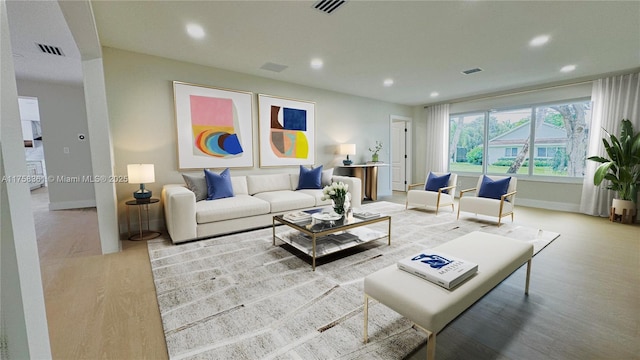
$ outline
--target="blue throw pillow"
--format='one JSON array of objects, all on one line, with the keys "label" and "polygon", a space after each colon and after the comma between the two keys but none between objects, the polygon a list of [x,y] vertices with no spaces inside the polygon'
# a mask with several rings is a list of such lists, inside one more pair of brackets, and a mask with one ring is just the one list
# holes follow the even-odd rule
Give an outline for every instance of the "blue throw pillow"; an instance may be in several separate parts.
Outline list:
[{"label": "blue throw pillow", "polygon": [[[451,173],[448,173],[444,175],[440,176],[435,175],[434,173],[430,172],[427,179],[425,186],[425,191],[432,191],[437,192],[441,188],[448,186]],[[443,193],[448,193],[448,190],[444,190]]]},{"label": "blue throw pillow", "polygon": [[206,169],[204,171],[207,184],[207,200],[213,200],[223,198],[232,197],[234,196],[229,169],[227,168],[219,174],[213,172]]},{"label": "blue throw pillow", "polygon": [[322,185],[321,181],[322,171],[323,166],[322,165],[316,168],[312,169],[308,169],[301,165],[300,168],[299,179],[299,183],[297,189],[322,189]]},{"label": "blue throw pillow", "polygon": [[478,196],[481,197],[496,199],[500,199],[502,195],[506,194],[508,190],[511,178],[511,177],[506,178],[498,180],[494,180],[484,175],[480,188],[478,192]]}]

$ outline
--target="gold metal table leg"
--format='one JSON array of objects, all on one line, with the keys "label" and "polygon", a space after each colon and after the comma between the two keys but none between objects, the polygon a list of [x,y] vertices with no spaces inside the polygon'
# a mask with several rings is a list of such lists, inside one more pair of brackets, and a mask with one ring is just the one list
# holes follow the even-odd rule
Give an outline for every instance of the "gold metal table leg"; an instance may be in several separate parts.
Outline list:
[{"label": "gold metal table leg", "polygon": [[312,254],[312,265],[313,271],[315,271],[316,265],[316,237],[315,233],[312,237],[312,249],[313,247]]}]

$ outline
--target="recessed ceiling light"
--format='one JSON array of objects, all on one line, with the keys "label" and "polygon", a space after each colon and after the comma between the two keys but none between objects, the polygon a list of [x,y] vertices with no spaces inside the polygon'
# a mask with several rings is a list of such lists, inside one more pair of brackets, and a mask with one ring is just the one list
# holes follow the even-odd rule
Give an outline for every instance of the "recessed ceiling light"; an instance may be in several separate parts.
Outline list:
[{"label": "recessed ceiling light", "polygon": [[551,36],[545,35],[541,35],[534,38],[530,41],[529,45],[534,47],[541,46],[545,44],[549,41],[550,37]]},{"label": "recessed ceiling light", "polygon": [[383,83],[385,85],[383,86],[389,87],[393,85],[394,83],[393,79],[385,79]]},{"label": "recessed ceiling light", "polygon": [[565,73],[574,71],[576,69],[576,65],[566,65],[560,69],[560,71]]},{"label": "recessed ceiling light", "polygon": [[431,92],[430,96],[433,97],[435,97],[439,96],[439,93],[434,91],[435,92]]},{"label": "recessed ceiling light", "polygon": [[319,69],[323,67],[323,61],[320,59],[313,59],[310,64],[310,66],[314,69]]},{"label": "recessed ceiling light", "polygon": [[186,28],[189,35],[194,38],[199,39],[204,38],[205,34],[204,30],[200,25],[196,24],[191,23],[193,24],[188,24]]}]

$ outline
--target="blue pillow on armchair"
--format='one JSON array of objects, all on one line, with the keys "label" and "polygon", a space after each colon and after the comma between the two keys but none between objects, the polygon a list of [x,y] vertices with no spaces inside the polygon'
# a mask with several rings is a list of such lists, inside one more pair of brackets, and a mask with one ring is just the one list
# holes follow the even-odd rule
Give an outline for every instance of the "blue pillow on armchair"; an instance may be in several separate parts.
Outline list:
[{"label": "blue pillow on armchair", "polygon": [[[429,174],[425,186],[425,191],[432,191],[437,192],[441,188],[448,186],[451,173],[448,173],[444,175],[438,176],[433,173],[434,172],[429,172]],[[444,190],[443,193],[448,193],[448,190]]]},{"label": "blue pillow on armchair", "polygon": [[322,172],[323,166],[321,165],[313,169],[308,169],[301,165],[300,167],[299,180],[297,189],[322,189],[322,181],[321,183],[322,176]]},{"label": "blue pillow on armchair", "polygon": [[206,169],[204,169],[205,176],[207,184],[207,200],[212,200],[230,197],[234,197],[233,187],[231,181],[229,167],[219,174],[213,172]]},{"label": "blue pillow on armchair", "polygon": [[495,181],[483,174],[483,179],[479,190],[478,191],[478,197],[482,197],[495,199],[500,200],[501,196],[507,193],[510,183],[511,177],[509,177]]}]

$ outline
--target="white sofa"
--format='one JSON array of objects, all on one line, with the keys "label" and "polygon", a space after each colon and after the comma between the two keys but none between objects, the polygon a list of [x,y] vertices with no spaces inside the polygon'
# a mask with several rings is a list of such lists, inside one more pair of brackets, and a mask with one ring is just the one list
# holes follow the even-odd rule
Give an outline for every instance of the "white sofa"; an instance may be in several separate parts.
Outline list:
[{"label": "white sofa", "polygon": [[[162,197],[166,226],[173,243],[179,243],[254,228],[264,227],[271,225],[273,216],[297,210],[330,205],[330,200],[321,201],[322,189],[307,189],[297,190],[299,174],[264,174],[260,175],[232,176],[231,180],[234,196],[222,199],[197,201],[194,193],[182,184],[170,184],[163,186]],[[332,181],[348,184],[352,200],[352,207],[359,207],[361,203],[361,183],[359,178],[333,175]]]}]

